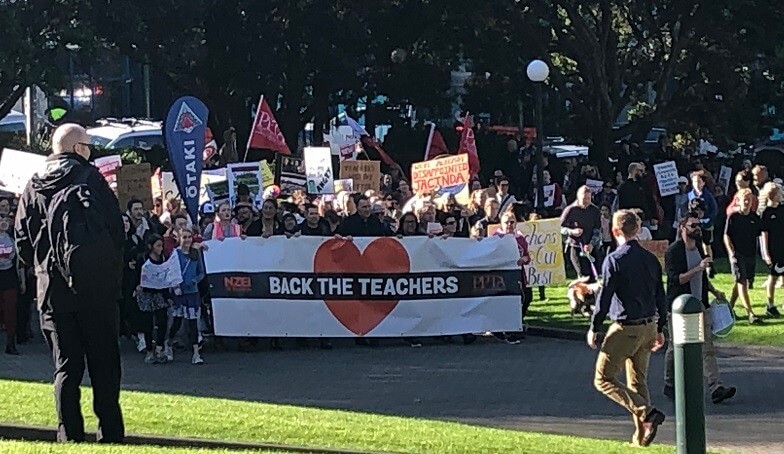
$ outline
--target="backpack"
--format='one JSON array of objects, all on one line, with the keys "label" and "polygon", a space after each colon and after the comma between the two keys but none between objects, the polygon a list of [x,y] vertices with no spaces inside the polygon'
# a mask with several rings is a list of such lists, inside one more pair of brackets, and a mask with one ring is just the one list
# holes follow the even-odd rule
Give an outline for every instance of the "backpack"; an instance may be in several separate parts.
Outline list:
[{"label": "backpack", "polygon": [[51,246],[51,269],[59,271],[70,289],[77,294],[87,292],[112,266],[108,263],[103,263],[101,259],[113,250],[110,232],[99,202],[88,185],[89,169],[82,168],[72,183],[54,194],[48,203],[48,223],[47,228]]}]

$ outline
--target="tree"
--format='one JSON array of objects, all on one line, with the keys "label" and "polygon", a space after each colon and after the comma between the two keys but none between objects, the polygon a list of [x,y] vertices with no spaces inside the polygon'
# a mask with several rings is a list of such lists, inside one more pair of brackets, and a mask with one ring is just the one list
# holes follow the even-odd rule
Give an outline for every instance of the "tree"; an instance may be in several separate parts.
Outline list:
[{"label": "tree", "polygon": [[2,44],[0,48],[0,118],[5,117],[24,92],[25,88],[32,84],[44,86],[55,85],[63,79],[63,72],[58,67],[58,61],[65,52],[65,44],[79,45],[86,54],[94,49],[95,42],[89,29],[89,24],[84,21],[84,13],[88,2],[81,0],[37,0],[4,2],[0,10],[0,30],[2,30]]},{"label": "tree", "polygon": [[[605,164],[614,139],[627,133],[639,141],[653,125],[694,115],[695,108],[715,108],[709,105],[720,92],[730,96],[748,89],[748,81],[741,68],[761,62],[759,55],[769,53],[771,46],[764,43],[768,38],[759,34],[779,13],[764,14],[778,9],[771,1],[739,0],[700,1],[602,0],[583,1],[567,0],[529,0],[518,2],[475,2],[462,18],[464,26],[476,31],[470,40],[462,43],[476,73],[507,71],[498,75],[518,80],[528,58],[543,58],[551,68],[549,83],[572,104],[573,114],[584,122],[593,144],[590,154],[597,163]],[[627,111],[626,126],[615,130],[616,120]],[[495,52],[485,52],[487,42],[495,42]]]}]

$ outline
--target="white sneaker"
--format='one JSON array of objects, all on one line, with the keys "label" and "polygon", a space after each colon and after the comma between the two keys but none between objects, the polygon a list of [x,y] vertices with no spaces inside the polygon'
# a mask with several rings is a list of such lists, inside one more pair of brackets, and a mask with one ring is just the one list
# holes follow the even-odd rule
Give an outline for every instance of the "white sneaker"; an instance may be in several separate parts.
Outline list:
[{"label": "white sneaker", "polygon": [[137,349],[139,353],[141,353],[145,352],[147,347],[146,344],[144,337],[140,337],[138,342],[137,345]]},{"label": "white sneaker", "polygon": [[167,359],[170,362],[174,360],[174,357],[173,350],[169,344],[167,343],[163,351],[163,354]]},{"label": "white sneaker", "polygon": [[199,354],[194,354],[192,358],[192,364],[197,365],[199,365],[204,364],[204,360],[202,358]]}]

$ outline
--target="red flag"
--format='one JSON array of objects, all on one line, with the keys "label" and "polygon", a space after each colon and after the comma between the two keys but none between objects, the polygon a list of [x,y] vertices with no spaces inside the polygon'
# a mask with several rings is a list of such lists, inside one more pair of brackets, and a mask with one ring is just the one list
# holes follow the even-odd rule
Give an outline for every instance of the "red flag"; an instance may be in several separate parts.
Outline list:
[{"label": "red flag", "polygon": [[447,146],[440,132],[436,129],[435,124],[431,124],[431,128],[425,152],[424,159],[426,161],[434,158],[440,155],[446,154],[450,154]]},{"label": "red flag", "polygon": [[291,154],[290,150],[269,106],[262,95],[260,98],[257,111],[247,145],[247,149],[253,148],[274,150],[282,154],[289,155]]},{"label": "red flag", "polygon": [[400,168],[400,165],[389,156],[378,141],[368,135],[363,135],[360,139],[363,146],[367,148],[371,148],[377,151],[381,160],[382,161],[389,166],[392,167]]},{"label": "red flag", "polygon": [[480,164],[476,145],[474,133],[470,116],[467,112],[464,120],[463,129],[458,149],[458,153],[468,153],[469,173],[471,177],[477,176],[480,169]]}]

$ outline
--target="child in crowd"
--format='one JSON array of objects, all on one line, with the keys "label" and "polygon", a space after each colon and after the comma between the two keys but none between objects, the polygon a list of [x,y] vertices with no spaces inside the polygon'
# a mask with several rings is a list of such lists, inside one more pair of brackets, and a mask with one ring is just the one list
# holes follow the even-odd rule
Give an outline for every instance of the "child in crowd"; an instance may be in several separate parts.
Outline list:
[{"label": "child in crowd", "polygon": [[193,350],[192,364],[197,365],[204,362],[199,353],[198,328],[197,323],[200,317],[200,299],[198,284],[204,277],[205,273],[198,250],[193,247],[193,231],[187,228],[179,229],[179,247],[175,251],[179,262],[182,278],[182,284],[174,288],[172,297],[173,303],[173,321],[169,337],[164,350],[167,361],[173,361],[173,350],[171,346],[172,340],[182,325],[183,321],[187,322],[189,340]]},{"label": "child in crowd", "polygon": [[[163,238],[153,233],[146,242],[147,252],[137,265],[141,272],[141,280],[136,289],[136,300],[143,319],[143,329],[147,355],[144,361],[149,364],[161,364],[167,362],[167,358],[163,353],[166,335],[168,319],[167,310],[170,304],[170,293],[168,288],[155,288],[160,287],[158,279],[146,281],[146,276],[156,275],[156,267],[164,266],[166,259],[163,254]],[[155,343],[153,342],[153,331],[157,329]]]}]

